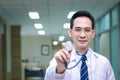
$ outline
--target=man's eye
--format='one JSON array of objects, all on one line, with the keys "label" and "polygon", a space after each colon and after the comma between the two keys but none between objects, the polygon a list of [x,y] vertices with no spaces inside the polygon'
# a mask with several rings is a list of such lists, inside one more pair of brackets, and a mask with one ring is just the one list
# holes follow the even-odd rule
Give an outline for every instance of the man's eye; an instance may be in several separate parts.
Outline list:
[{"label": "man's eye", "polygon": [[92,30],[90,29],[85,29],[86,32],[90,32]]},{"label": "man's eye", "polygon": [[89,32],[90,32],[90,29],[87,29],[84,31]]},{"label": "man's eye", "polygon": [[81,29],[76,29],[76,31],[81,31]]}]

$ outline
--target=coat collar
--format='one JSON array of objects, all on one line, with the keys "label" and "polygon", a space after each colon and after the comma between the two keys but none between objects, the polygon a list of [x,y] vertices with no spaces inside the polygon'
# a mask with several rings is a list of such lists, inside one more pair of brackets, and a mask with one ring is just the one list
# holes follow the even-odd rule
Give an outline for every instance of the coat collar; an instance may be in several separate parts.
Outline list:
[{"label": "coat collar", "polygon": [[[87,54],[86,54],[87,60],[89,60],[90,62],[96,63],[96,61],[95,60],[99,58],[99,54],[94,52],[91,48],[89,48]],[[75,62],[76,63],[81,58],[81,55],[78,55],[76,54],[76,50],[73,47],[72,54],[71,54],[71,59],[70,62],[72,62],[72,63]],[[93,65],[94,66],[94,64]],[[92,61],[91,61],[92,60]]]},{"label": "coat collar", "polygon": [[[71,56],[71,61],[75,61],[78,57],[81,58],[81,57],[82,56],[77,54],[75,49],[73,48]],[[97,57],[94,51],[90,48],[89,48],[86,55],[87,58],[90,58],[91,55],[95,55],[96,59]]]}]

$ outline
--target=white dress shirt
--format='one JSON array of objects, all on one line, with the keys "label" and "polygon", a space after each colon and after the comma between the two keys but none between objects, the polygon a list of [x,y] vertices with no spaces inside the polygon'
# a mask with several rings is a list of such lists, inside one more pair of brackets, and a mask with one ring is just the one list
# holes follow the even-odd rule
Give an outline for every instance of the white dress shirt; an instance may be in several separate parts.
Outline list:
[{"label": "white dress shirt", "polygon": [[[115,80],[114,73],[111,65],[108,59],[105,57],[99,54],[94,52],[93,50],[89,48],[89,49],[86,55],[87,58],[86,63],[88,67],[88,70],[89,80]],[[45,80],[80,80],[80,74],[81,60],[80,62],[77,66],[71,69],[66,69],[66,71],[62,74],[57,74],[56,71],[56,66],[57,64],[55,59],[53,58],[50,63],[49,67],[47,68],[45,76]],[[76,64],[78,63],[78,62],[81,58],[81,56],[77,55],[75,49],[73,49],[71,55],[71,59],[69,65],[68,63],[68,68],[72,67]]]}]

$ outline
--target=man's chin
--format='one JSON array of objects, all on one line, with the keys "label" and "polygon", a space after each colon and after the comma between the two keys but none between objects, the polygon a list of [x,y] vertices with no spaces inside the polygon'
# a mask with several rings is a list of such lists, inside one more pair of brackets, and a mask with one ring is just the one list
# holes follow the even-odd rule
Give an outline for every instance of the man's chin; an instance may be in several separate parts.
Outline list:
[{"label": "man's chin", "polygon": [[87,48],[87,46],[85,45],[81,45],[78,47],[85,49],[83,48]]}]

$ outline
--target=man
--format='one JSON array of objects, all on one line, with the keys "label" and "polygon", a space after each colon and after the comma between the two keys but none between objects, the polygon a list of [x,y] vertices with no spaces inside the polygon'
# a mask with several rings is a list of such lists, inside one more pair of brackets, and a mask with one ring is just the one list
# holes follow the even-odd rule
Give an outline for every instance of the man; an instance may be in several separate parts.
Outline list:
[{"label": "man", "polygon": [[[72,38],[73,42],[73,49],[70,51],[66,51],[64,43],[62,46],[63,48],[58,51],[55,55],[46,71],[45,80],[115,80],[114,73],[111,65],[108,59],[105,57],[95,52],[90,48],[89,49],[89,44],[92,39],[93,38],[94,38],[95,33],[94,24],[95,26],[95,21],[93,16],[87,11],[77,11],[72,17],[70,21],[70,29],[68,29],[68,33],[71,38]],[[66,64],[67,62],[67,66]]]}]

